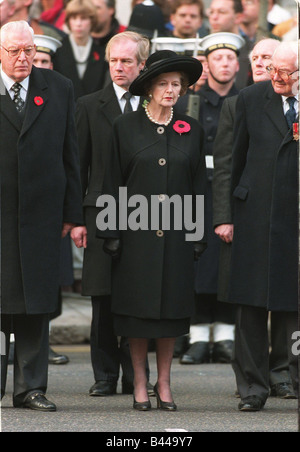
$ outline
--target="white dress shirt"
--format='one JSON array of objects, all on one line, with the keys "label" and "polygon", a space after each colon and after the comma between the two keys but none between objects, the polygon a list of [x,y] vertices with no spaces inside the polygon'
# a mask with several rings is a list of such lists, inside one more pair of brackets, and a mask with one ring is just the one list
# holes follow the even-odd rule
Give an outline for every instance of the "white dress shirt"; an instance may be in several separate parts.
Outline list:
[{"label": "white dress shirt", "polygon": [[[124,93],[128,92],[123,88],[119,86],[113,82],[113,86],[117,97],[119,102],[120,107],[122,112],[124,111],[126,101],[123,97]],[[136,111],[139,105],[140,99],[140,98],[141,97],[132,95],[131,99],[130,99],[133,111]]]},{"label": "white dress shirt", "polygon": [[[13,90],[11,89],[14,84],[16,81],[7,76],[7,74],[1,69],[1,75],[4,85],[8,92],[12,100],[14,98],[15,94]],[[26,101],[27,93],[28,93],[29,81],[29,76],[28,76],[22,81],[18,83],[21,85],[20,95],[24,102]]]}]

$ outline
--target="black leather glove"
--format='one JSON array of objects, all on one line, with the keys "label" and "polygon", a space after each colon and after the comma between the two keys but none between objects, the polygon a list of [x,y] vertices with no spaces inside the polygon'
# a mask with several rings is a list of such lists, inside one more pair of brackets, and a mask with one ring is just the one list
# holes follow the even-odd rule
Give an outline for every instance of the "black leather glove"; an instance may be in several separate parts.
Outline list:
[{"label": "black leather glove", "polygon": [[194,261],[198,261],[200,257],[207,247],[207,244],[205,243],[195,243],[194,246]]},{"label": "black leather glove", "polygon": [[108,238],[104,240],[103,249],[105,252],[111,256],[113,260],[115,260],[119,259],[121,252],[121,243],[120,239],[116,239]]}]

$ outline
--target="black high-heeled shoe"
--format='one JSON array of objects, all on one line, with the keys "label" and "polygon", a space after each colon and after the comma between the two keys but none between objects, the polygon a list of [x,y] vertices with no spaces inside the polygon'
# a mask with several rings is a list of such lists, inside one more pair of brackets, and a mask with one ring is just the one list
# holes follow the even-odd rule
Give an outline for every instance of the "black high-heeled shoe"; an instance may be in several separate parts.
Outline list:
[{"label": "black high-heeled shoe", "polygon": [[134,395],[133,398],[133,408],[139,411],[149,411],[151,408],[151,404],[150,400],[142,402],[138,402],[136,401]]},{"label": "black high-heeled shoe", "polygon": [[158,392],[157,383],[156,383],[154,387],[154,392],[157,399],[157,408],[162,410],[171,411],[176,411],[177,409],[177,405],[173,402],[175,401],[169,402],[162,401]]}]

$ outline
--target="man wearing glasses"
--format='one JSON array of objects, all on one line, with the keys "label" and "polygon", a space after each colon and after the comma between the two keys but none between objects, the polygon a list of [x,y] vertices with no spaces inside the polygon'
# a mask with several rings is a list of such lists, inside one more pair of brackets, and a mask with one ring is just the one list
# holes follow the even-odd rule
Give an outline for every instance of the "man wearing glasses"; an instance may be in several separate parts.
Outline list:
[{"label": "man wearing glasses", "polygon": [[82,224],[81,194],[78,150],[75,130],[73,88],[70,81],[53,71],[32,67],[36,50],[33,39],[33,31],[26,21],[8,22],[1,28],[0,127],[1,145],[0,162],[1,194],[1,338],[5,337],[6,354],[1,356],[1,399],[5,393],[10,333],[15,334],[13,406],[43,411],[56,411],[56,405],[44,397],[47,388],[49,335],[49,314],[55,311],[57,306],[59,285],[59,265],[61,237],[66,235],[76,224]]},{"label": "man wearing glasses", "polygon": [[290,371],[295,394],[298,395],[299,378],[297,368],[297,357],[292,354],[291,334],[297,330],[298,290],[298,133],[298,70],[297,43],[286,42],[279,45],[273,54],[272,63],[267,69],[271,77],[271,81],[261,82],[241,91],[237,102],[233,149],[232,170],[233,219],[234,228],[232,247],[230,292],[228,298],[237,304],[237,323],[233,367],[241,400],[238,408],[242,411],[257,411],[262,409],[269,395],[268,360],[269,362],[268,317],[269,311],[282,313],[282,321],[287,329]]}]

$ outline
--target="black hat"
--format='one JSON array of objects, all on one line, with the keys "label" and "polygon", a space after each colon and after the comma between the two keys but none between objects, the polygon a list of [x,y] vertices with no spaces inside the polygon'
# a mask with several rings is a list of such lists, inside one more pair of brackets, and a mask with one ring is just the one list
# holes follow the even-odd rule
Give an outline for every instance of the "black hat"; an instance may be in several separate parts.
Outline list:
[{"label": "black hat", "polygon": [[179,55],[171,50],[161,50],[152,54],[147,60],[145,66],[138,76],[129,87],[129,91],[134,95],[142,95],[146,94],[144,91],[145,83],[151,80],[162,73],[177,72],[182,72],[187,75],[189,82],[189,86],[194,84],[200,77],[202,73],[202,64],[197,59],[190,56]]},{"label": "black hat", "polygon": [[130,18],[129,23],[127,30],[136,32],[151,39],[154,35],[154,33],[157,29],[157,36],[165,36],[166,32],[164,19],[163,14],[160,8],[156,5],[149,5],[141,3],[136,5],[133,10]]}]

